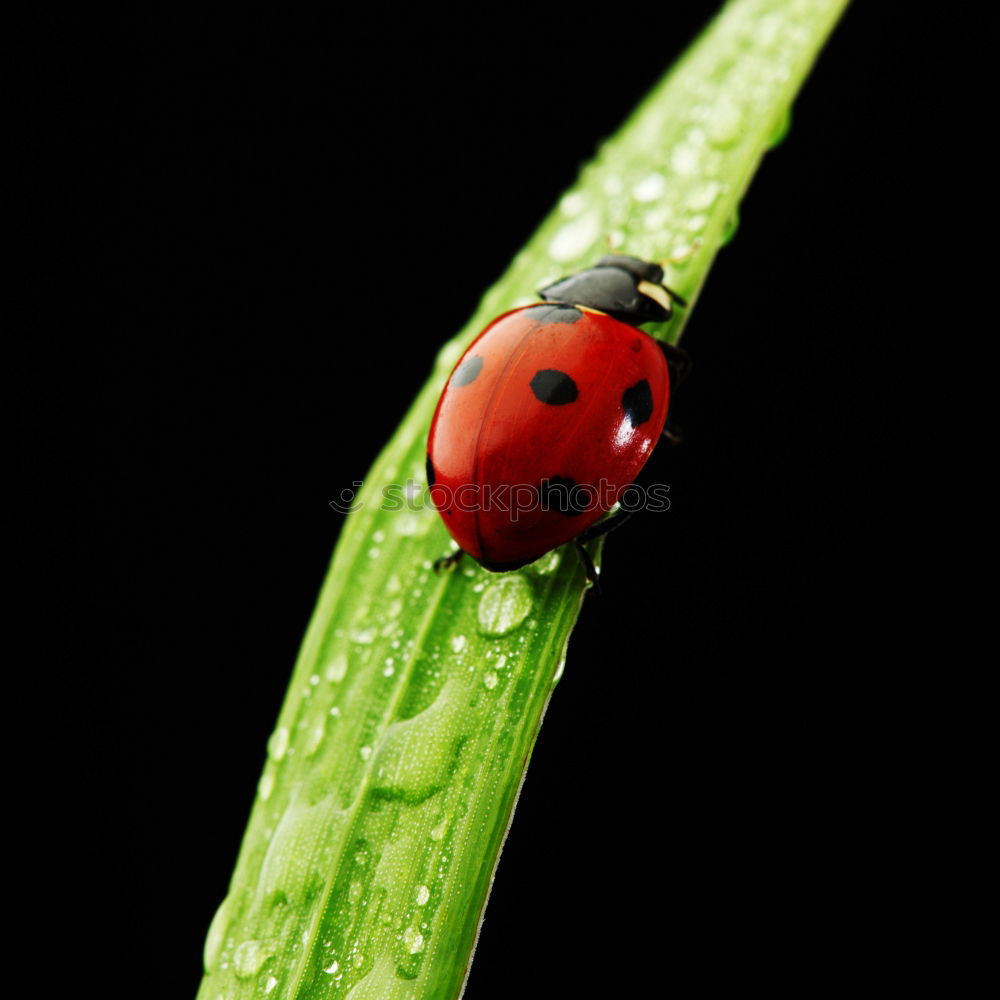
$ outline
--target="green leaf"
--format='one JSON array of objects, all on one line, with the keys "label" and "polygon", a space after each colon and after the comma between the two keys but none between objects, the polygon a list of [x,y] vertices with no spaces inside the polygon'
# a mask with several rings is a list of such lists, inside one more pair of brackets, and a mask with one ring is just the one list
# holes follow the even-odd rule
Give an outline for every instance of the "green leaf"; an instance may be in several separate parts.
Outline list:
[{"label": "green leaf", "polygon": [[[249,997],[450,1000],[461,993],[495,866],[548,698],[560,676],[568,639],[586,590],[574,552],[554,551],[520,572],[494,576],[471,564],[436,576],[432,561],[449,550],[449,537],[425,498],[424,457],[429,421],[445,379],[471,338],[497,313],[533,300],[536,289],[614,249],[648,259],[672,259],[666,283],[694,304],[718,249],[733,235],[740,200],[764,152],[785,133],[791,102],[846,3],[842,0],[736,0],[728,5],[613,139],[609,140],[482,303],[467,327],[441,349],[431,379],[369,474],[349,515],[282,708],[229,894],[215,917],[206,942],[202,1000]],[[690,307],[653,333],[676,343]]]}]

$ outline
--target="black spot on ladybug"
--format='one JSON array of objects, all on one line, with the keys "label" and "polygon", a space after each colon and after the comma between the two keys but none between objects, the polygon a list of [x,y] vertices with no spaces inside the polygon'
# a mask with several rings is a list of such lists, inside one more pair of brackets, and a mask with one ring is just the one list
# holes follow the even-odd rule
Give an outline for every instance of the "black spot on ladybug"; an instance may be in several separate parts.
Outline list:
[{"label": "black spot on ladybug", "polygon": [[433,486],[435,482],[435,471],[430,456],[427,454],[426,461],[426,471],[428,488],[429,487]]},{"label": "black spot on ladybug", "polygon": [[624,391],[622,398],[622,405],[633,427],[637,426],[650,418],[653,411],[653,400],[650,386],[647,380],[643,379]]},{"label": "black spot on ladybug", "polygon": [[539,500],[542,507],[548,510],[554,510],[568,516],[576,516],[590,510],[594,499],[590,489],[575,482],[572,478],[555,475],[541,482],[539,489]]},{"label": "black spot on ladybug", "polygon": [[531,380],[530,385],[534,394],[541,402],[551,405],[562,405],[574,402],[578,397],[578,391],[575,381],[566,373],[553,369],[545,369],[537,372]]},{"label": "black spot on ladybug", "polygon": [[468,385],[478,377],[483,367],[483,356],[475,355],[464,359],[455,371],[450,381],[451,386],[461,387]]},{"label": "black spot on ladybug", "polygon": [[551,304],[545,303],[525,309],[524,314],[536,322],[541,323],[571,324],[576,322],[582,315],[581,311],[572,306],[561,304]]}]

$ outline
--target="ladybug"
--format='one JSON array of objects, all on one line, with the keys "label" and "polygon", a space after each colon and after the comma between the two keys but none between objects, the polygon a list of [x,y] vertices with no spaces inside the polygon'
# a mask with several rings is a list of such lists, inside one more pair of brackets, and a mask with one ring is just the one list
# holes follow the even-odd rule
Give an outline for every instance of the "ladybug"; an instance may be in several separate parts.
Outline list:
[{"label": "ladybug", "polygon": [[687,368],[687,356],[636,328],[638,324],[669,320],[673,303],[687,304],[663,284],[663,267],[633,257],[613,255],[538,292],[542,302],[509,311],[491,322],[468,348],[452,372],[438,402],[429,433],[426,467],[430,498],[459,549],[435,566],[453,565],[466,552],[488,571],[501,572],[517,569],[574,539],[589,582],[596,583],[596,571],[582,544],[615,527],[627,514],[602,520],[643,468],[661,435],[673,437],[666,422],[672,385]]}]

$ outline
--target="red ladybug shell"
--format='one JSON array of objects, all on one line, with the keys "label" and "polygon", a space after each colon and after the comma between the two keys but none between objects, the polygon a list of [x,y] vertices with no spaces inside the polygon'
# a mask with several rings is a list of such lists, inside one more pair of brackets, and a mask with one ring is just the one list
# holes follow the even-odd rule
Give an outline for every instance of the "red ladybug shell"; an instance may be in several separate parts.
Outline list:
[{"label": "red ladybug shell", "polygon": [[669,405],[670,379],[662,349],[649,335],[606,314],[564,304],[544,303],[510,311],[492,322],[470,346],[454,369],[439,401],[430,430],[427,467],[431,499],[458,545],[489,569],[514,569],[574,538],[614,506],[646,462],[663,430]]}]

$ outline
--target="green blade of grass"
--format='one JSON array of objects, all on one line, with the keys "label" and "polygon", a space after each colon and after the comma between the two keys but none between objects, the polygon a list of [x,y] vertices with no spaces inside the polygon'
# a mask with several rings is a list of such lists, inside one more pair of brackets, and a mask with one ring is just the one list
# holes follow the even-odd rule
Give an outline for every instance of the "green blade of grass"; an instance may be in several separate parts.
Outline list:
[{"label": "green blade of grass", "polygon": [[[569,635],[584,597],[584,579],[574,554],[555,551],[521,572],[493,576],[471,564],[436,576],[431,561],[449,550],[449,539],[437,515],[424,501],[424,455],[429,422],[444,380],[470,339],[494,315],[534,299],[534,290],[614,249],[648,259],[675,258],[666,281],[693,305],[718,249],[732,233],[739,202],[764,152],[787,126],[789,106],[847,0],[733,0],[614,138],[608,141],[483,302],[466,328],[439,352],[432,377],[369,474],[348,517],[275,730],[229,894],[216,915],[207,939],[201,1000],[253,997],[450,1000],[461,993],[495,866],[547,700],[560,674]],[[654,333],[676,343],[690,308]]]}]

